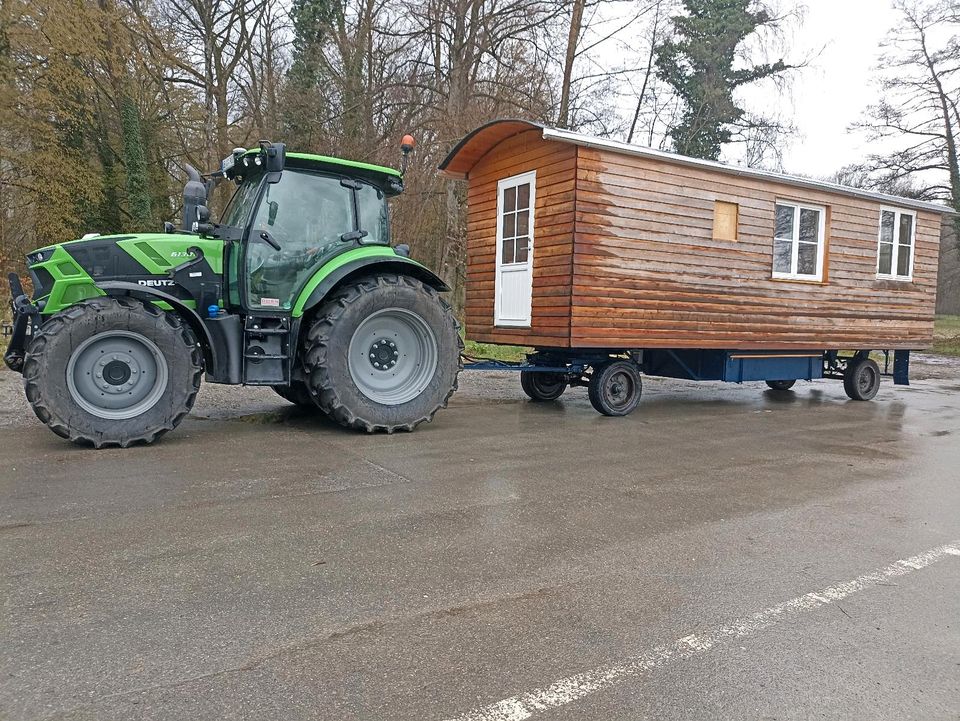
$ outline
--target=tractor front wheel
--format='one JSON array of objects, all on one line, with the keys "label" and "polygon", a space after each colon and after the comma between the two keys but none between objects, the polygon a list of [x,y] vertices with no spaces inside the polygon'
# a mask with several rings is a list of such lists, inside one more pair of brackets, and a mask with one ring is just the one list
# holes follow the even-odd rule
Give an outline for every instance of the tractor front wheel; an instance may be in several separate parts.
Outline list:
[{"label": "tractor front wheel", "polygon": [[138,443],[151,443],[183,420],[193,406],[202,377],[202,355],[192,331],[177,316],[129,297],[88,299],[46,320],[30,344],[25,357],[23,376],[27,398],[37,417],[58,435],[82,445],[126,447]]},{"label": "tractor front wheel", "polygon": [[321,308],[308,332],[303,356],[310,391],[320,409],[342,425],[371,432],[404,430],[411,431],[422,422],[431,420],[438,409],[444,407],[457,387],[457,377],[461,367],[460,352],[463,346],[452,310],[433,289],[414,278],[390,273],[362,279],[337,291]]}]

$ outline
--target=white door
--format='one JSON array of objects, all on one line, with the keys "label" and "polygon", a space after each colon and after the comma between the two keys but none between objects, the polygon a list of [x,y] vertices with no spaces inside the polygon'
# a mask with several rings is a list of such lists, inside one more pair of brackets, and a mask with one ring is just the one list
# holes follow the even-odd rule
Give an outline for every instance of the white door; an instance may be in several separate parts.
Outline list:
[{"label": "white door", "polygon": [[500,180],[498,185],[497,220],[497,239],[494,322],[498,326],[531,327],[531,313],[534,242],[535,171]]}]

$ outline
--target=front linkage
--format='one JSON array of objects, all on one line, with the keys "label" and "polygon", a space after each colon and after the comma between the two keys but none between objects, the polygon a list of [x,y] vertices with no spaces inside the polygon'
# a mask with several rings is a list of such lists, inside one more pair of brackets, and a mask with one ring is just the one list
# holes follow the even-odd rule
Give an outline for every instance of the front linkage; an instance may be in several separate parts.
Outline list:
[{"label": "front linkage", "polygon": [[34,304],[24,290],[19,276],[11,272],[8,277],[12,297],[10,304],[13,315],[13,333],[4,356],[4,361],[11,370],[22,373],[25,359],[27,339],[27,335],[33,335],[41,324],[40,308]]}]

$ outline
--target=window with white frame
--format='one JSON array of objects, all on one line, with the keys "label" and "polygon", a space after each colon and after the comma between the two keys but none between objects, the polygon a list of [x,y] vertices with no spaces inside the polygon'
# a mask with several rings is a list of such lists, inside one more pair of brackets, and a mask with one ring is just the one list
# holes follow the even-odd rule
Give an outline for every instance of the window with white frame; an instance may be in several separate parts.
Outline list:
[{"label": "window with white frame", "polygon": [[883,207],[880,214],[880,222],[877,269],[877,278],[901,280],[912,280],[912,274],[916,224],[916,216],[912,212]]},{"label": "window with white frame", "polygon": [[777,201],[775,205],[775,227],[773,255],[773,278],[785,279],[821,281],[823,276],[825,223],[825,208],[784,201]]}]

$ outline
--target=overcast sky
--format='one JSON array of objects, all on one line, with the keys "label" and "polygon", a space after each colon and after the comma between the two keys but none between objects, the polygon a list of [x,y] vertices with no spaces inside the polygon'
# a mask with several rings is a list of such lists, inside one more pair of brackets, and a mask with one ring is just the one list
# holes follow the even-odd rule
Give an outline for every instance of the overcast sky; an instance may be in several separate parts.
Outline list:
[{"label": "overcast sky", "polygon": [[774,102],[784,102],[787,117],[791,115],[802,137],[795,141],[785,154],[784,170],[819,176],[828,175],[846,164],[862,159],[871,150],[859,134],[848,132],[848,126],[859,119],[867,106],[876,100],[876,87],[871,81],[881,42],[896,23],[897,17],[888,0],[804,0],[808,10],[802,26],[794,35],[794,43],[800,55],[823,49],[809,67],[797,73],[790,98],[770,98]]}]

